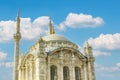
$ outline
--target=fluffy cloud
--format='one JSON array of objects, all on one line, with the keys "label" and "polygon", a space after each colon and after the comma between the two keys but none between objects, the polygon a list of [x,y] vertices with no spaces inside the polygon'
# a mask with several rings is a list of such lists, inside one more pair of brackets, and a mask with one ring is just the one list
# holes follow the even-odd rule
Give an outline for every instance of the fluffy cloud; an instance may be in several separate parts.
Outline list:
[{"label": "fluffy cloud", "polygon": [[[33,20],[30,19],[32,18],[21,18],[21,29],[22,39],[29,40],[35,39],[36,38],[41,34],[47,34],[47,28],[49,21],[49,17],[47,16],[42,16],[40,17],[39,17]],[[91,27],[96,27],[104,23],[103,19],[99,17],[95,17],[95,18],[91,15],[84,14],[80,13],[82,14],[69,13],[67,17],[66,16],[66,20],[60,23],[59,27],[58,28],[56,24],[55,27],[56,29],[61,31],[65,31],[66,26],[73,28]],[[12,20],[7,20],[9,21],[0,21],[0,42],[11,41],[9,40],[13,39],[13,34],[15,33],[16,23],[16,22]]]},{"label": "fluffy cloud", "polygon": [[[47,28],[49,20],[49,17],[45,16],[40,17],[37,18],[33,21],[31,21],[31,18],[21,18],[21,29],[22,39],[30,40],[35,38],[39,36],[41,34],[46,34],[47,32]],[[16,22],[11,20],[7,21],[0,21],[0,42],[3,42],[8,41],[12,39],[13,39],[13,35],[15,32]]]},{"label": "fluffy cloud", "polygon": [[100,72],[100,71],[111,72],[116,72],[120,71],[120,65],[117,65],[120,63],[118,63],[114,66],[106,66],[98,64],[95,64],[96,70]]},{"label": "fluffy cloud", "polygon": [[65,29],[65,25],[66,26],[73,28],[80,28],[93,27],[91,28],[97,27],[104,23],[103,19],[100,17],[93,17],[92,15],[84,14],[80,13],[82,14],[71,13],[70,12],[66,18],[66,20],[62,23],[60,25],[60,29],[63,30]]},{"label": "fluffy cloud", "polygon": [[100,56],[111,56],[111,53],[98,50],[93,50],[93,54],[95,57]]},{"label": "fluffy cloud", "polygon": [[15,22],[10,20],[8,21],[0,21],[0,42],[5,41],[11,40],[13,37],[14,27],[15,29],[14,25],[15,27]]},{"label": "fluffy cloud", "polygon": [[7,58],[7,54],[5,52],[1,51],[0,52],[0,60],[5,60]]},{"label": "fluffy cloud", "polygon": [[33,39],[37,37],[41,34],[46,34],[47,32],[47,28],[49,21],[49,17],[45,16],[40,17],[36,18],[32,23],[30,18],[21,18],[21,28],[22,38],[25,39],[29,40]]},{"label": "fluffy cloud", "polygon": [[93,48],[100,49],[104,49],[113,50],[120,49],[120,45],[119,47],[120,43],[120,33],[115,33],[117,34],[105,34],[107,35],[102,34],[98,37],[96,38],[92,38],[88,39],[88,40],[90,44],[91,45],[95,47]]}]

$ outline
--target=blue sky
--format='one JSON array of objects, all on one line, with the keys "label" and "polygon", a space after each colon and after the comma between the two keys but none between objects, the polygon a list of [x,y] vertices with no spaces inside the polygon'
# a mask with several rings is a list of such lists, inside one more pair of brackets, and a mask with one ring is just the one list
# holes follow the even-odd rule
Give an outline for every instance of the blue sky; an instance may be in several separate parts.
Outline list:
[{"label": "blue sky", "polygon": [[[96,76],[96,80],[110,80],[119,79],[120,77],[120,45],[120,14],[120,4],[119,6],[120,2],[119,0],[111,0],[107,1],[103,0],[24,0],[26,1],[20,0],[0,0],[0,80],[12,80],[12,71],[13,65],[12,67],[14,45],[13,34],[15,31],[15,20],[17,13],[18,9],[20,9],[21,15],[21,25],[22,39],[20,45],[20,52],[25,51],[23,52],[27,52],[30,46],[34,44],[37,40],[42,33],[42,36],[46,35],[47,27],[49,21],[49,17],[51,17],[53,23],[57,34],[59,34],[63,35],[73,42],[80,46],[80,49],[82,53],[83,51],[84,43],[87,39],[93,48],[93,52],[96,59],[95,64]],[[5,76],[7,75],[8,77]]]}]

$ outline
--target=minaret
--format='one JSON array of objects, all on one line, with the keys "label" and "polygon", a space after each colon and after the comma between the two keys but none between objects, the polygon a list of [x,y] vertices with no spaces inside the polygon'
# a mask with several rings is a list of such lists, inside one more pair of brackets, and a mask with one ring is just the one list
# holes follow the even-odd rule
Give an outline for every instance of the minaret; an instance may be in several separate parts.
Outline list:
[{"label": "minaret", "polygon": [[55,31],[51,21],[51,20],[50,18],[48,29],[48,34],[55,34]]},{"label": "minaret", "polygon": [[14,49],[14,63],[13,76],[13,80],[18,80],[18,74],[19,76],[18,71],[19,57],[19,43],[21,38],[20,27],[20,14],[19,10],[17,15],[16,22],[16,31],[14,35],[14,42],[15,40],[14,46],[15,44]]}]

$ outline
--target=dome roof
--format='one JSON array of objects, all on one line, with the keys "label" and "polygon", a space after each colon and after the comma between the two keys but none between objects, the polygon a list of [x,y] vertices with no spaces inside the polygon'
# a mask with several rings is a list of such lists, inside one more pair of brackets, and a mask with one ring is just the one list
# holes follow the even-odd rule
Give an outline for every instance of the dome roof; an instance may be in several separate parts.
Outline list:
[{"label": "dome roof", "polygon": [[55,34],[51,34],[42,38],[44,39],[42,40],[49,41],[70,41],[64,37],[60,35]]}]

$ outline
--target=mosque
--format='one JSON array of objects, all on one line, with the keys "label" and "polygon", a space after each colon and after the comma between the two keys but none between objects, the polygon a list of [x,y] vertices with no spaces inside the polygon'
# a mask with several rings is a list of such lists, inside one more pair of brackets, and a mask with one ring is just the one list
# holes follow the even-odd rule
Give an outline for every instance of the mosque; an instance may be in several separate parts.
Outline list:
[{"label": "mosque", "polygon": [[14,43],[15,41],[14,50],[14,65],[13,76],[13,80],[95,80],[95,76],[94,63],[95,59],[92,52],[92,48],[87,41],[84,48],[84,53],[81,53],[79,50],[77,45],[71,41],[61,35],[56,34],[52,23],[51,20],[49,21],[48,28],[48,35],[39,38],[39,40],[32,46],[31,46],[29,50],[26,54],[22,53],[22,55],[19,55],[19,44],[21,39],[20,26],[20,14],[19,11],[16,20],[16,31],[14,35]]}]

